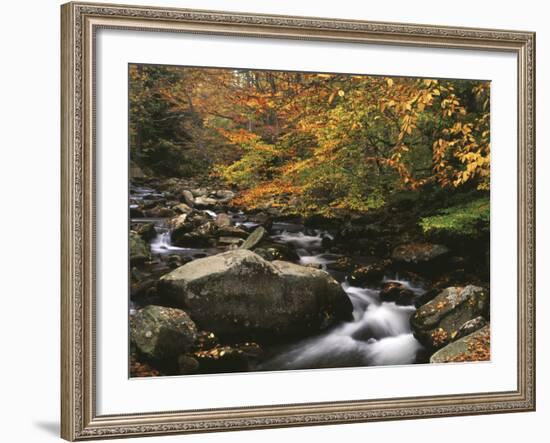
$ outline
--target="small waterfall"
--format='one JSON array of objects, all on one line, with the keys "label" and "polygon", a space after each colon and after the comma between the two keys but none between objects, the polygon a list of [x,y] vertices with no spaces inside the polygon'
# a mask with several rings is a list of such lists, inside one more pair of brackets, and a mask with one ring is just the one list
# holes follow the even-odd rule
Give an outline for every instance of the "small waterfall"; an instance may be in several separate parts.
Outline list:
[{"label": "small waterfall", "polygon": [[426,288],[420,285],[414,284],[410,281],[405,279],[400,278],[399,274],[396,274],[394,278],[385,278],[383,279],[383,283],[389,282],[393,282],[398,283],[402,285],[407,289],[411,290],[415,295],[421,295],[425,293],[426,292]]},{"label": "small waterfall", "polygon": [[353,304],[353,320],[339,325],[318,336],[306,339],[283,348],[272,358],[260,366],[260,370],[325,368],[351,366],[398,365],[410,364],[415,362],[418,352],[423,348],[410,331],[409,316],[415,311],[414,306],[399,306],[394,303],[381,302],[379,298],[379,290],[355,287],[343,282],[342,286]]},{"label": "small waterfall", "polygon": [[325,253],[315,254],[313,255],[308,251],[304,249],[298,249],[296,251],[299,257],[299,261],[301,265],[319,265],[322,270],[327,270],[327,265],[331,264],[336,262],[340,256],[335,254]]},{"label": "small waterfall", "polygon": [[336,254],[321,252],[323,238],[333,238],[327,231],[315,230],[308,234],[298,229],[303,229],[302,225],[294,225],[287,223],[279,223],[277,227],[281,230],[270,238],[274,241],[289,245],[293,247],[299,257],[299,263],[304,266],[309,265],[318,265],[321,269],[326,270],[328,265],[337,261],[340,256]]},{"label": "small waterfall", "polygon": [[151,251],[155,254],[169,254],[181,252],[190,250],[190,248],[184,248],[173,246],[171,242],[170,231],[165,227],[156,225],[155,228],[157,232],[157,236],[152,240],[150,245]]},{"label": "small waterfall", "polygon": [[308,235],[303,232],[291,232],[283,231],[282,233],[274,235],[271,238],[275,241],[281,243],[288,244],[298,249],[304,249],[309,251],[320,248],[322,243],[322,237],[320,232],[314,235]]}]

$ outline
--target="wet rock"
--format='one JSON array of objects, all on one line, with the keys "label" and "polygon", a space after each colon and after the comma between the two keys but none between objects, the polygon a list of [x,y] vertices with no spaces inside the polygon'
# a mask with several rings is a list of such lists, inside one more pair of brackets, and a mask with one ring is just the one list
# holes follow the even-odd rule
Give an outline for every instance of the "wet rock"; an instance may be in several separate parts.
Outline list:
[{"label": "wet rock", "polygon": [[469,362],[467,361],[485,361],[490,360],[490,326],[486,325],[480,329],[449,344],[432,355],[430,359],[430,363]]},{"label": "wet rock", "polygon": [[146,278],[136,281],[132,281],[130,287],[130,295],[131,299],[147,298],[156,296],[156,288],[157,280],[153,278]]},{"label": "wet rock", "polygon": [[221,335],[274,340],[282,337],[303,336],[321,331],[341,320],[350,318],[352,309],[351,302],[339,284],[326,272],[281,261],[268,262],[251,251],[240,249],[193,261],[171,272],[160,279],[158,288],[162,296],[175,305],[187,310],[201,328]]},{"label": "wet rock", "polygon": [[466,322],[459,328],[458,332],[454,338],[456,340],[465,336],[469,335],[478,330],[484,327],[487,323],[486,318],[479,316],[475,318]]},{"label": "wet rock", "polygon": [[194,205],[194,197],[191,191],[187,190],[183,190],[181,193],[181,198],[188,206],[193,207]]},{"label": "wet rock", "polygon": [[[172,243],[178,246],[187,246],[193,243],[201,243],[200,238],[205,236],[203,235],[195,231],[198,229],[202,226],[207,225],[202,230],[215,231],[215,227],[209,221],[206,215],[199,211],[194,211],[188,214],[182,214],[171,219],[168,223],[168,225],[171,230],[171,237]],[[203,238],[203,243],[208,243],[208,238]],[[194,230],[196,233],[192,234]]]},{"label": "wet rock", "polygon": [[219,203],[223,204],[227,204],[227,203],[234,198],[235,194],[233,191],[227,190],[219,190],[215,191],[214,196],[218,201]]},{"label": "wet rock", "polygon": [[236,237],[219,237],[218,240],[219,244],[227,246],[238,246],[244,241],[240,238]]},{"label": "wet rock", "polygon": [[200,197],[204,197],[208,196],[209,192],[208,189],[204,188],[195,188],[190,191],[192,194],[194,198]]},{"label": "wet rock", "polygon": [[183,375],[196,374],[199,370],[200,365],[198,360],[194,357],[186,354],[181,354],[178,359],[178,363],[179,373]]},{"label": "wet rock", "polygon": [[216,232],[216,227],[213,222],[209,221],[203,224],[202,224],[190,232],[187,232],[182,234],[181,231],[172,231],[171,237],[174,244],[178,246],[196,248],[207,247],[213,245],[215,241],[213,236]]},{"label": "wet rock", "polygon": [[251,233],[241,246],[241,249],[246,249],[250,250],[257,246],[265,236],[266,236],[267,232],[263,226],[259,226]]},{"label": "wet rock", "polygon": [[232,226],[226,226],[224,227],[218,228],[216,235],[221,236],[226,236],[237,237],[242,239],[246,239],[249,235],[249,233],[242,229],[238,227]]},{"label": "wet rock", "polygon": [[465,323],[479,316],[483,316],[489,310],[489,295],[487,290],[477,286],[470,285],[465,287],[451,287],[447,288],[431,301],[417,309],[415,313],[411,318],[411,326],[415,336],[421,343],[430,348],[435,349],[441,348],[449,343],[457,336],[459,328]]},{"label": "wet rock", "polygon": [[331,263],[327,264],[327,268],[331,270],[348,273],[353,271],[356,265],[354,261],[349,257],[340,257],[333,263]]},{"label": "wet rock", "polygon": [[366,285],[370,285],[377,284],[381,282],[384,276],[385,271],[388,265],[387,261],[374,259],[371,263],[360,266],[353,271],[350,277],[350,283],[355,286]]},{"label": "wet rock", "polygon": [[224,213],[219,213],[221,214],[217,214],[215,221],[216,226],[220,228],[224,228],[232,226],[231,225],[231,220],[230,216]]},{"label": "wet rock", "polygon": [[179,200],[175,199],[173,199],[166,201],[164,204],[164,206],[174,210],[176,210],[173,208],[181,203]]},{"label": "wet rock", "polygon": [[454,269],[449,272],[444,273],[435,278],[435,281],[429,285],[425,285],[425,287],[431,286],[428,290],[415,301],[416,306],[419,307],[434,299],[441,291],[448,287],[454,286],[459,287],[467,286],[468,282],[472,282],[474,283],[478,280],[475,276],[467,274],[463,269]]},{"label": "wet rock", "polygon": [[176,213],[181,214],[189,214],[194,211],[193,210],[190,206],[185,203],[181,203],[173,207],[173,209]]},{"label": "wet rock", "polygon": [[136,226],[136,231],[146,242],[150,241],[156,237],[157,233],[155,227],[153,223],[141,223]]},{"label": "wet rock", "polygon": [[183,265],[184,263],[183,257],[177,254],[172,254],[168,256],[167,255],[166,259],[170,267],[175,268]]},{"label": "wet rock", "polygon": [[[194,224],[188,223],[188,218],[191,222],[191,219],[189,216],[189,214],[183,214],[179,215],[168,221],[168,227],[174,231],[181,230],[187,230],[191,231],[193,227],[196,227],[192,225]],[[203,220],[206,221],[206,218]]]},{"label": "wet rock", "polygon": [[150,259],[150,251],[149,246],[142,238],[137,232],[130,231],[129,240],[130,258],[130,262],[132,265],[137,264],[141,264],[146,261]]},{"label": "wet rock", "polygon": [[139,218],[143,218],[146,216],[141,208],[131,207],[130,210],[130,217],[133,218],[137,219]]},{"label": "wet rock", "polygon": [[271,216],[265,213],[261,212],[260,213],[252,214],[248,215],[248,220],[249,222],[256,223],[264,227],[266,230],[270,230],[272,226],[273,221]]},{"label": "wet rock", "polygon": [[164,180],[156,185],[157,188],[163,191],[167,191],[174,192],[180,189],[182,185],[182,182],[177,178],[169,178],[165,180]]},{"label": "wet rock", "polygon": [[254,252],[255,252],[263,258],[269,261],[277,260],[288,261],[298,261],[299,257],[293,248],[287,245],[278,243],[261,242],[260,247],[254,248]]},{"label": "wet rock", "polygon": [[394,249],[391,255],[393,262],[400,264],[414,264],[414,265],[426,263],[442,257],[448,254],[449,250],[447,247],[442,245],[429,243],[411,243],[405,244],[399,246]]},{"label": "wet rock", "polygon": [[217,200],[212,198],[200,196],[195,198],[194,206],[197,208],[206,209],[210,209],[216,207],[219,203]]},{"label": "wet rock", "polygon": [[147,199],[149,200],[144,200],[142,205],[142,209],[147,210],[153,209],[160,205],[164,205],[165,203],[165,199],[159,199],[151,200]]},{"label": "wet rock", "polygon": [[158,206],[154,208],[149,210],[145,210],[145,214],[147,217],[156,218],[168,218],[173,217],[177,214],[176,213],[175,211],[169,208],[162,206]]},{"label": "wet rock", "polygon": [[191,349],[197,339],[197,329],[194,323],[185,311],[177,309],[151,305],[141,309],[131,318],[130,331],[132,343],[137,347],[141,354],[152,360],[160,360],[175,359],[180,355]]},{"label": "wet rock", "polygon": [[382,287],[380,294],[380,299],[383,301],[395,302],[399,305],[412,305],[414,302],[415,296],[414,292],[401,283],[397,282],[386,282]]}]

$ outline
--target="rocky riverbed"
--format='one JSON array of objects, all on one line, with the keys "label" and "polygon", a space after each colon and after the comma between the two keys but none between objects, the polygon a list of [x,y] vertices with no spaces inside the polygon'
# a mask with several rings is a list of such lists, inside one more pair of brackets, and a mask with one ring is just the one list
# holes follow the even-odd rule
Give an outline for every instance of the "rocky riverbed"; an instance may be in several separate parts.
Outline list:
[{"label": "rocky riverbed", "polygon": [[489,290],[484,248],[467,248],[452,242],[435,242],[418,231],[413,211],[394,207],[387,212],[344,220],[285,216],[274,206],[248,213],[232,203],[237,191],[216,184],[177,179],[153,180],[143,178],[132,182],[130,192],[130,332],[131,344],[130,371],[132,376],[143,376],[425,363],[486,360],[490,358]]}]

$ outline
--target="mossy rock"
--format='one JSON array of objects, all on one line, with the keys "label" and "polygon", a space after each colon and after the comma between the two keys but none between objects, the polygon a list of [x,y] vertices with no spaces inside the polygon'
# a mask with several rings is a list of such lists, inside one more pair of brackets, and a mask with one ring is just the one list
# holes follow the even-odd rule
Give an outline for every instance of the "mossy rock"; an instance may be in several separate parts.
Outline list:
[{"label": "mossy rock", "polygon": [[150,259],[150,250],[149,246],[137,232],[130,231],[129,240],[130,258],[130,262],[132,265],[136,264],[140,264]]},{"label": "mossy rock", "polygon": [[326,272],[283,261],[267,261],[251,251],[239,249],[191,261],[160,278],[158,287],[159,293],[167,302],[188,312],[201,329],[213,332],[223,338],[240,338],[266,340],[305,336],[318,333],[342,320],[351,320],[352,305],[342,287]]},{"label": "mossy rock", "polygon": [[195,345],[198,336],[197,327],[185,311],[179,309],[150,305],[139,310],[131,319],[130,325],[131,340],[143,356],[153,360],[164,360],[175,359],[180,355],[188,351]]},{"label": "mossy rock", "polygon": [[450,287],[445,289],[431,301],[417,309],[415,313],[411,318],[411,326],[415,336],[422,344],[431,349],[440,349],[457,338],[460,328],[467,322],[481,316],[486,316],[489,310],[489,294],[486,289],[476,286],[470,285],[465,287]]}]

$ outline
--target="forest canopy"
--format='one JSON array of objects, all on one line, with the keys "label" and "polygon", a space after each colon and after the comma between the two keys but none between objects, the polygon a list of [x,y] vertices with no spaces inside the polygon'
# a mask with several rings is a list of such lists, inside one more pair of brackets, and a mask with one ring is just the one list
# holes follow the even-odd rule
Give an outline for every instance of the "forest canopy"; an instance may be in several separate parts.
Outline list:
[{"label": "forest canopy", "polygon": [[474,194],[474,208],[462,205],[423,221],[423,229],[428,231],[453,222],[453,213],[470,223],[472,213],[488,219],[488,195],[490,179],[490,82],[485,81],[337,74],[177,67],[150,65],[130,65],[130,145],[132,161],[146,173],[164,177],[186,177],[208,175],[224,181],[240,191],[235,203],[248,209],[278,207],[287,212],[305,215],[318,214],[328,217],[364,212],[381,207],[393,196],[403,192],[442,192],[451,196],[461,193]]}]

